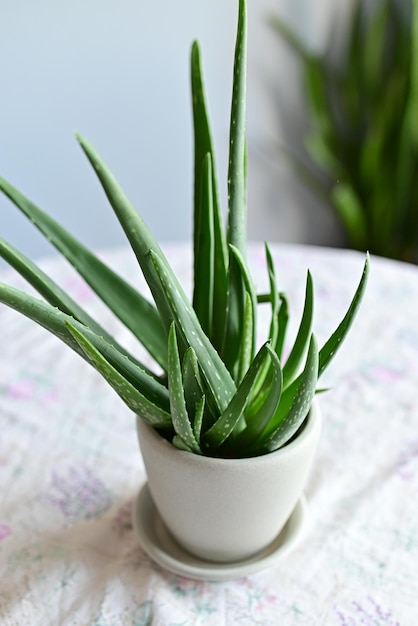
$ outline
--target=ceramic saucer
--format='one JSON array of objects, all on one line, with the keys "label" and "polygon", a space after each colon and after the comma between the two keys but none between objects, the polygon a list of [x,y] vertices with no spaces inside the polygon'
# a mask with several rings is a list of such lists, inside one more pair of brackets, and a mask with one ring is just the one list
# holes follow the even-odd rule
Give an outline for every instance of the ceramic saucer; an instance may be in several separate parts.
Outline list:
[{"label": "ceramic saucer", "polygon": [[266,549],[249,559],[231,563],[213,563],[194,556],[182,548],[171,536],[158,514],[146,483],[141,489],[134,508],[134,526],[141,545],[153,561],[172,573],[192,579],[208,581],[223,581],[241,578],[273,566],[290,553],[300,542],[303,537],[307,520],[307,505],[304,496],[300,499],[285,526],[277,537]]}]

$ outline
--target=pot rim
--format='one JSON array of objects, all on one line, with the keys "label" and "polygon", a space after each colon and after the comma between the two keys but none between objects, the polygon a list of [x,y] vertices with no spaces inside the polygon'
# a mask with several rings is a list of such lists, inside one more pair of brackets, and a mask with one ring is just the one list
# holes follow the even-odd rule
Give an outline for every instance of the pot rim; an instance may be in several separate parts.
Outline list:
[{"label": "pot rim", "polygon": [[298,448],[304,445],[305,441],[321,426],[321,414],[318,401],[314,398],[303,428],[295,439],[291,440],[289,443],[278,449],[268,453],[256,456],[227,458],[202,455],[178,449],[174,446],[168,440],[161,436],[157,429],[148,424],[137,414],[137,428],[139,439],[143,437],[153,442],[153,445],[164,446],[164,454],[171,454],[181,458],[185,461],[192,461],[198,463],[203,463],[207,466],[212,464],[218,467],[223,464],[229,466],[233,465],[237,466],[244,464],[256,464],[273,462],[277,456],[285,456],[293,453]]}]

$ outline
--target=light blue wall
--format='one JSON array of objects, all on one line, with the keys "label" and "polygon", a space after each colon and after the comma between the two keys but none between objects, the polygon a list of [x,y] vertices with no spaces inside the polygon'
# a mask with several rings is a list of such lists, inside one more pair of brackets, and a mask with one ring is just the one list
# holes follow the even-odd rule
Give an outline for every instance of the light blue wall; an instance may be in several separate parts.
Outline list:
[{"label": "light blue wall", "polygon": [[[112,168],[146,221],[161,240],[188,240],[191,234],[192,146],[188,59],[191,41],[197,36],[202,44],[205,70],[224,198],[231,74],[236,16],[236,0],[182,0],[159,2],[132,0],[74,0],[67,2],[52,0],[0,0],[0,173],[37,203],[55,216],[89,245],[100,247],[121,244],[123,237],[91,170],[71,134],[75,129],[89,138]],[[292,89],[292,68],[277,66],[277,41],[266,23],[267,15],[276,11],[288,14],[298,25],[301,13],[306,17],[303,26],[309,33],[318,13],[304,0],[291,3],[284,0],[249,0],[249,75],[248,130],[250,146],[250,235],[275,239],[303,238],[301,223],[283,186],[278,189],[275,169],[260,159],[258,148],[277,127],[277,111],[269,87],[281,74],[285,92]],[[0,197],[0,234],[33,257],[49,253],[51,249],[9,202]]]}]

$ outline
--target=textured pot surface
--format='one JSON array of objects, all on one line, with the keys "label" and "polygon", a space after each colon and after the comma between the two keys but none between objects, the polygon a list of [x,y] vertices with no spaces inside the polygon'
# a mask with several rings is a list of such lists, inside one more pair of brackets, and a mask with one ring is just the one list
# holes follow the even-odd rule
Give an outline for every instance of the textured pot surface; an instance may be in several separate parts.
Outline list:
[{"label": "textured pot surface", "polygon": [[284,448],[262,456],[240,459],[221,459],[202,456],[178,450],[138,417],[137,422],[139,441],[148,477],[150,492],[162,519],[173,536],[187,550],[198,557],[217,562],[232,562],[251,557],[271,543],[284,526],[302,493],[316,450],[320,432],[321,418],[319,407],[315,400],[304,428],[298,437]]}]

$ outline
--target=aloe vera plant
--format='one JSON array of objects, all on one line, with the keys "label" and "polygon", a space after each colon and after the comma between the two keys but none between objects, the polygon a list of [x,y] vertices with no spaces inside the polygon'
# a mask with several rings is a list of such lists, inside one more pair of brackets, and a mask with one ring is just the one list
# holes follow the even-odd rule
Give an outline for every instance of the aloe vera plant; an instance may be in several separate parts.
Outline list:
[{"label": "aloe vera plant", "polygon": [[[143,345],[163,371],[162,376],[147,368],[116,341],[36,265],[4,240],[0,240],[0,254],[43,296],[42,300],[5,284],[0,284],[0,300],[49,330],[87,361],[100,373],[131,410],[157,429],[177,447],[194,453],[215,456],[240,457],[264,454],[285,445],[303,426],[315,394],[319,377],[343,341],[355,316],[365,288],[369,263],[367,257],[357,290],[345,316],[321,350],[312,332],[313,310],[313,281],[308,272],[305,305],[296,338],[286,361],[282,362],[288,316],[287,299],[279,290],[271,253],[266,245],[269,293],[256,294],[246,260],[246,148],[245,143],[246,1],[239,0],[238,25],[232,96],[228,190],[229,201],[227,227],[223,228],[215,168],[215,160],[202,75],[199,45],[194,42],[191,52],[191,76],[195,148],[194,227],[194,289],[192,302],[188,299],[160,247],[104,162],[87,140],[77,134],[78,142],[90,162],[127,237],[150,289],[154,303],[147,300],[56,222],[4,179],[0,178],[0,189],[67,259],[97,294]],[[266,342],[256,349],[257,306],[270,306],[271,321]]]}]

